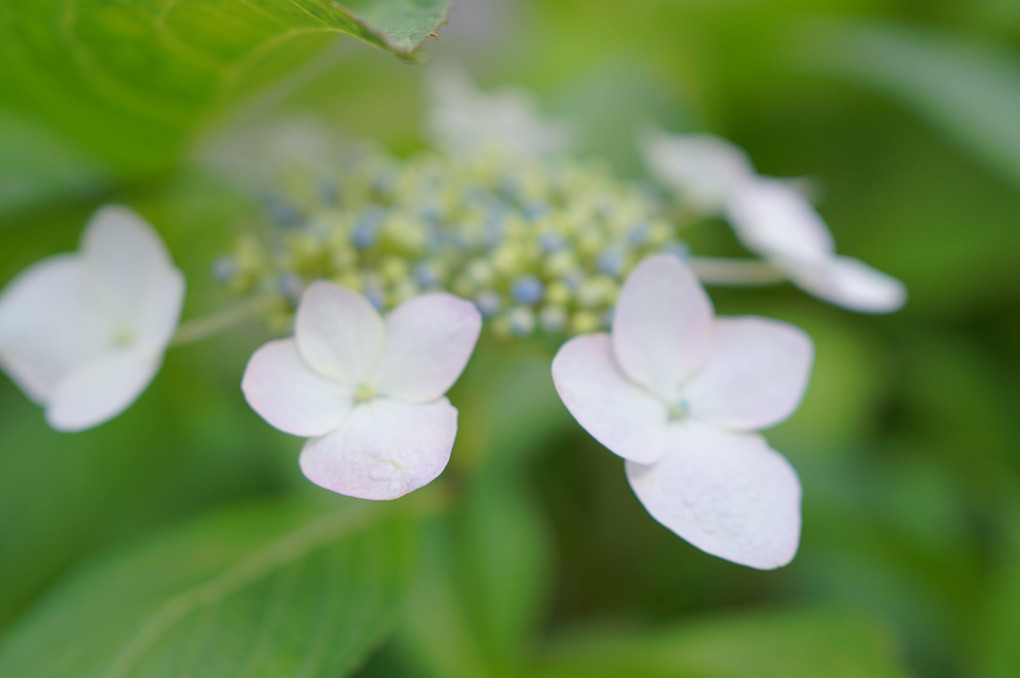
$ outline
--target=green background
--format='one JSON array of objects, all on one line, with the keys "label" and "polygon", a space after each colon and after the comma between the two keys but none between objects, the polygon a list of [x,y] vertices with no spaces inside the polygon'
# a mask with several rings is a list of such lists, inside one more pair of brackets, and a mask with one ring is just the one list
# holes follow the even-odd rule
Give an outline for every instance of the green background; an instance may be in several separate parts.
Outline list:
[{"label": "green background", "polygon": [[[760,573],[704,555],[652,521],[627,488],[620,461],[588,437],[558,403],[547,371],[553,347],[482,345],[450,397],[462,412],[453,463],[437,486],[371,511],[372,530],[313,540],[267,582],[246,579],[210,603],[216,614],[168,612],[173,629],[123,671],[111,658],[140,620],[219,576],[236,583],[230,567],[317,517],[364,510],[307,484],[295,464],[300,441],[271,430],[244,403],[237,386],[247,355],[269,336],[254,324],[171,352],[154,384],[126,414],[90,432],[58,435],[6,377],[0,378],[0,674],[15,676],[149,675],[476,676],[1020,676],[1020,350],[1020,4],[1010,0],[752,0],[462,2],[426,50],[434,61],[465,59],[482,85],[520,84],[534,91],[544,111],[578,126],[582,153],[607,157],[622,176],[640,176],[633,132],[653,121],[675,131],[710,131],[740,143],[765,175],[811,177],[840,249],[904,280],[911,293],[907,307],[892,316],[862,316],[824,305],[788,286],[753,291],[709,290],[721,314],[754,313],[793,321],[815,338],[818,362],[800,412],[767,435],[798,469],[804,486],[804,530],[799,555],[789,567]],[[200,160],[284,119],[311,117],[351,138],[376,138],[400,154],[419,149],[427,69],[328,31],[294,32],[311,25],[353,31],[323,3],[280,2],[195,3],[127,2],[1,0],[0,10],[0,285],[43,256],[73,249],[89,213],[107,201],[128,203],[157,226],[189,280],[185,319],[215,310],[231,301],[209,278],[210,264],[237,234],[263,220],[256,204]],[[350,6],[396,31],[399,53],[432,31],[407,32],[442,15],[441,2],[359,2]],[[363,635],[312,667],[303,639],[323,637],[342,647],[355,627]],[[170,17],[186,53],[150,39],[159,16]],[[721,227],[694,234],[704,251],[737,251]],[[347,589],[327,587],[329,575],[345,568]],[[315,619],[309,630],[283,622]]]}]

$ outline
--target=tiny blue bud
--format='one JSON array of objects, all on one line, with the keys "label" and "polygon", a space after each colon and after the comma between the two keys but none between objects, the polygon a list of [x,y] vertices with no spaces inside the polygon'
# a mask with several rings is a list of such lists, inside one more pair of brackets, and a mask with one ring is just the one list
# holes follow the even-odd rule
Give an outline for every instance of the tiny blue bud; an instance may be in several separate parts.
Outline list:
[{"label": "tiny blue bud", "polygon": [[549,208],[547,204],[534,202],[525,206],[523,210],[525,216],[532,220],[536,220],[545,216],[549,213]]},{"label": "tiny blue bud", "polygon": [[318,180],[317,190],[320,200],[327,205],[334,206],[340,203],[340,188],[338,180],[334,177],[328,176],[323,176]]},{"label": "tiny blue bud", "polygon": [[609,308],[604,311],[603,318],[604,323],[607,329],[611,329],[615,315],[615,306]]},{"label": "tiny blue bud", "polygon": [[502,300],[499,294],[493,290],[489,289],[479,292],[475,297],[474,302],[477,307],[484,317],[491,317],[500,311],[502,307]]},{"label": "tiny blue bud", "polygon": [[439,209],[434,206],[429,206],[421,209],[419,212],[421,218],[429,227],[438,228],[441,224],[441,217]]},{"label": "tiny blue bud", "polygon": [[538,239],[540,249],[545,253],[551,253],[562,249],[566,244],[563,235],[555,231],[547,230],[541,233]]},{"label": "tiny blue bud", "polygon": [[565,330],[568,318],[567,311],[565,307],[558,305],[547,305],[542,308],[539,314],[539,323],[543,330],[549,332],[558,333]]},{"label": "tiny blue bud", "polygon": [[419,286],[424,289],[429,289],[439,286],[440,282],[440,278],[435,265],[431,262],[426,262],[417,263],[413,270],[414,277]]},{"label": "tiny blue bud", "polygon": [[601,272],[612,275],[618,275],[623,269],[626,258],[623,251],[619,248],[613,247],[602,252],[597,258],[596,265]]},{"label": "tiny blue bud", "polygon": [[511,286],[511,295],[515,302],[520,304],[531,305],[539,303],[542,299],[544,295],[544,286],[540,279],[533,275],[526,275],[520,277],[513,282]]},{"label": "tiny blue bud", "polygon": [[671,255],[683,261],[689,260],[691,256],[691,250],[685,242],[677,240],[673,240],[663,246],[661,250],[662,253]]},{"label": "tiny blue bud", "polygon": [[270,216],[277,227],[285,229],[295,228],[301,226],[303,222],[303,217],[295,207],[277,196],[269,196],[266,201]]},{"label": "tiny blue bud", "polygon": [[505,214],[501,211],[493,211],[486,216],[484,228],[485,232],[485,242],[488,247],[493,248],[499,245],[505,237]]},{"label": "tiny blue bud", "polygon": [[570,272],[563,276],[562,281],[571,291],[576,291],[584,280],[585,276],[583,271],[578,269]]},{"label": "tiny blue bud", "polygon": [[378,237],[378,233],[379,227],[383,218],[382,211],[376,208],[372,208],[364,212],[355,223],[351,232],[351,241],[354,246],[360,249],[366,249],[374,245]]},{"label": "tiny blue bud", "polygon": [[365,289],[363,293],[365,298],[370,302],[375,309],[380,311],[384,309],[385,303],[385,296],[383,290],[378,286],[374,284],[369,284]]},{"label": "tiny blue bud", "polygon": [[636,222],[630,226],[626,236],[629,243],[634,246],[641,246],[647,241],[649,229],[649,226],[647,222]]},{"label": "tiny blue bud", "polygon": [[234,256],[230,255],[223,255],[214,260],[212,267],[212,275],[215,281],[222,284],[229,282],[237,272],[237,262]]},{"label": "tiny blue bud", "polygon": [[516,307],[508,311],[506,318],[508,322],[510,332],[516,336],[521,337],[526,337],[534,332],[536,324],[535,316],[531,309],[526,307]]},{"label": "tiny blue bud", "polygon": [[286,273],[279,276],[277,280],[277,289],[280,294],[292,302],[297,303],[300,299],[303,293],[305,286],[304,280],[297,273]]}]

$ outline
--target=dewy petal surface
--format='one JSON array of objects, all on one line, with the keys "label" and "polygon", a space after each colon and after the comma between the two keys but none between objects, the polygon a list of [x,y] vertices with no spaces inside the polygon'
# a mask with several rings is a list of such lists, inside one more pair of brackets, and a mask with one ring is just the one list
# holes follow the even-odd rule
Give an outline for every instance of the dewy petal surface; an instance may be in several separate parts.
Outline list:
[{"label": "dewy petal surface", "polygon": [[726,214],[738,237],[746,247],[766,257],[803,264],[817,263],[832,257],[834,252],[834,242],[828,227],[807,199],[787,182],[771,179],[758,179],[742,184],[728,199]]},{"label": "dewy petal surface", "polygon": [[626,462],[627,479],[643,505],[658,522],[703,551],[739,564],[760,569],[771,569],[788,564],[795,554],[799,543],[801,487],[795,472],[783,456],[770,448],[760,436],[723,431],[704,424],[691,422],[671,426],[664,457],[656,464],[646,465]]},{"label": "dewy petal surface", "polygon": [[109,420],[122,412],[137,399],[153,379],[161,364],[161,354],[141,351],[116,352],[102,359],[92,361],[75,370],[57,385],[46,407],[46,419],[50,426],[56,430],[69,432],[87,429]]},{"label": "dewy petal surface", "polygon": [[304,362],[293,339],[283,339],[269,342],[258,349],[250,358],[242,379],[241,388],[249,405],[272,426],[290,434],[308,437],[325,435],[340,426],[353,406],[353,387],[338,383],[316,372]]},{"label": "dewy petal surface", "polygon": [[431,401],[443,395],[459,377],[474,350],[482,324],[482,318],[474,304],[449,294],[433,293],[419,296],[404,302],[385,317],[386,336],[383,351],[370,383],[379,393],[417,402]]},{"label": "dewy petal surface", "polygon": [[47,401],[60,381],[82,365],[102,357],[113,349],[113,324],[98,308],[85,279],[83,268],[78,257],[67,253],[46,259],[21,272],[5,289],[0,297],[0,363],[30,398],[40,404]]},{"label": "dewy petal surface", "polygon": [[612,339],[615,356],[624,373],[669,402],[674,399],[681,384],[695,367],[703,360],[710,338],[713,310],[708,297],[690,268],[674,257],[667,255],[657,255],[646,258],[629,275],[622,288],[614,312]]},{"label": "dewy petal surface", "polygon": [[813,343],[807,334],[795,326],[775,320],[749,316],[716,319],[712,343],[705,363],[689,381],[685,393],[691,415],[729,429],[751,431],[774,425],[788,418],[798,406],[806,388],[813,358]]},{"label": "dewy petal surface", "polygon": [[355,385],[369,376],[375,368],[383,348],[385,330],[382,318],[363,296],[331,282],[317,281],[306,290],[297,309],[295,337],[302,357],[310,366],[323,375],[348,384]]},{"label": "dewy petal surface", "polygon": [[425,404],[411,403],[389,398],[379,397],[355,407],[342,426],[327,436],[309,440],[301,451],[300,464],[304,475],[317,485],[344,495],[366,499],[381,500],[393,499],[426,485],[438,476],[448,463],[457,430],[457,410],[444,398]]},{"label": "dewy petal surface", "polygon": [[106,206],[97,211],[83,232],[81,254],[87,283],[93,289],[97,303],[114,321],[120,331],[130,330],[132,337],[139,345],[161,349],[168,344],[179,320],[184,292],[183,277],[173,264],[166,247],[152,227],[130,209],[119,206]]},{"label": "dewy petal surface", "polygon": [[897,279],[870,266],[855,258],[839,256],[817,268],[790,272],[793,281],[811,294],[849,309],[865,313],[889,313],[900,309],[906,301],[907,293],[905,286]]},{"label": "dewy petal surface", "polygon": [[656,462],[662,455],[668,412],[664,402],[630,380],[622,371],[615,360],[610,335],[603,333],[575,337],[563,345],[556,354],[552,364],[552,372],[557,392],[567,408],[581,426],[609,450],[626,459],[642,463]]},{"label": "dewy petal surface", "polygon": [[648,171],[665,186],[673,190],[702,214],[713,215],[721,213],[731,192],[754,176],[754,170],[749,159],[742,149],[722,138],[702,134],[674,135],[656,130],[641,139],[641,148]]}]

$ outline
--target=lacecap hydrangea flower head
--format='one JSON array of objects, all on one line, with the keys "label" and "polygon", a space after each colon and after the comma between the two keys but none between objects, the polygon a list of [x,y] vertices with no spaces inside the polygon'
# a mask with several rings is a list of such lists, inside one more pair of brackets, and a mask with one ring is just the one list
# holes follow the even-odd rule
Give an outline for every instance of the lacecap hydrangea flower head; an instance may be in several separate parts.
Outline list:
[{"label": "lacecap hydrangea flower head", "polygon": [[[855,259],[837,255],[831,234],[815,209],[791,182],[760,177],[743,151],[719,137],[652,134],[641,140],[652,182],[622,180],[603,162],[568,154],[570,131],[540,118],[533,102],[518,89],[485,94],[461,72],[447,70],[435,78],[426,136],[434,148],[400,159],[375,146],[313,142],[316,153],[289,153],[259,190],[267,223],[240,236],[233,250],[215,261],[213,274],[280,337],[253,352],[241,381],[243,396],[269,425],[305,439],[298,463],[305,476],[324,489],[362,499],[395,499],[433,482],[452,459],[459,413],[445,395],[464,370],[481,335],[493,347],[535,339],[561,346],[551,364],[552,381],[568,411],[598,441],[625,460],[626,479],[654,519],[708,554],[765,570],[789,563],[799,545],[801,488],[796,473],[759,433],[793,414],[808,382],[813,352],[811,339],[792,325],[754,316],[716,317],[702,283],[752,286],[789,280],[817,297],[863,312],[889,312],[906,299],[901,283]],[[52,426],[71,431],[103,422],[126,408],[150,381],[175,333],[184,283],[152,229],[122,207],[101,210],[86,231],[81,253],[40,262],[10,284],[0,297],[0,364],[30,396],[45,406]],[[754,258],[726,259],[693,255],[682,230],[723,215]],[[225,326],[221,320],[195,321],[176,332],[176,343]]]}]

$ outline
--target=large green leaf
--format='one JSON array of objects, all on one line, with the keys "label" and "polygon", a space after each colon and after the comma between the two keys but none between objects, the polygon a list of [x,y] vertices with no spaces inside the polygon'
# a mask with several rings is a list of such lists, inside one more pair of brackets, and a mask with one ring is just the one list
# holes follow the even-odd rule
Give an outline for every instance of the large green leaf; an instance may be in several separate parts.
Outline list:
[{"label": "large green leaf", "polygon": [[[6,186],[18,178],[19,191],[10,210],[73,187],[61,171],[48,182],[38,166],[61,169],[63,160],[53,149],[68,149],[69,163],[97,165],[96,184],[109,175],[125,177],[164,169],[206,122],[245,93],[276,78],[341,33],[350,35],[411,61],[422,42],[444,22],[449,0],[214,0],[8,0],[0,4],[0,182]],[[27,123],[39,141],[28,148],[19,140]],[[35,181],[29,184],[18,168],[28,166]]]},{"label": "large green leaf", "polygon": [[613,678],[620,676],[639,678],[886,678],[901,678],[906,675],[889,637],[881,626],[861,615],[821,610],[799,610],[731,615],[669,629],[631,635],[620,635],[609,632],[580,634],[547,657],[542,667],[529,674],[543,678]]},{"label": "large green leaf", "polygon": [[407,520],[396,515],[388,506],[335,499],[331,508],[281,503],[237,508],[177,529],[81,570],[50,594],[13,629],[0,647],[0,675],[40,678],[122,678],[188,675],[215,678],[234,676],[276,678],[280,676],[337,677],[352,669],[374,648],[393,619],[413,562],[413,543]]},{"label": "large green leaf", "polygon": [[414,595],[398,636],[408,662],[425,675],[437,678],[471,678],[496,675],[514,675],[522,654],[546,609],[553,565],[551,530],[523,473],[567,421],[567,415],[557,400],[549,371],[549,357],[546,352],[516,353],[503,346],[498,351],[485,344],[478,349],[468,369],[451,397],[461,410],[457,448],[448,475],[469,470],[456,505],[447,515],[430,526],[423,538],[423,561]]},{"label": "large green leaf", "polygon": [[884,25],[826,24],[810,24],[810,51],[799,55],[809,67],[859,83],[902,103],[955,139],[961,146],[1020,187],[1020,77],[1020,59],[1006,50],[998,50],[989,45],[915,29]]}]

